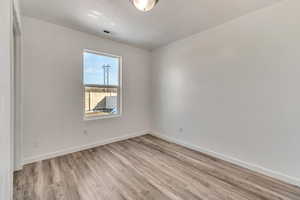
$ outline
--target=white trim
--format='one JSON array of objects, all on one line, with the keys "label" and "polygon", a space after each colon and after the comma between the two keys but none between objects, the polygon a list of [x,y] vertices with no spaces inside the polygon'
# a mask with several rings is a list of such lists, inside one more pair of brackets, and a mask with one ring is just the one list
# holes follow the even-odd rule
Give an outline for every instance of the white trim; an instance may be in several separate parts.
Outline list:
[{"label": "white trim", "polygon": [[93,148],[104,145],[132,138],[148,134],[150,134],[150,132],[149,130],[145,130],[137,133],[130,134],[118,137],[108,139],[99,141],[92,143],[76,147],[73,147],[62,150],[56,151],[57,152],[48,153],[36,156],[25,158],[23,160],[23,165],[29,164],[35,162],[53,158],[76,152],[77,152]]},{"label": "white trim", "polygon": [[196,145],[190,144],[186,142],[164,135],[157,133],[152,132],[148,130],[145,130],[140,132],[126,135],[119,137],[112,138],[85,145],[80,146],[45,154],[37,156],[26,158],[23,161],[23,165],[29,164],[35,162],[53,158],[80,151],[89,149],[107,144],[124,140],[144,135],[149,134],[170,142],[177,144],[196,151],[207,154],[214,157],[221,159],[240,166],[251,170],[265,175],[285,182],[294,185],[300,186],[300,180],[296,178],[289,176],[279,172],[275,171],[253,164],[231,157],[223,154],[212,151],[208,149],[203,148]]},{"label": "white trim", "polygon": [[[22,27],[20,11],[19,0],[13,0],[11,1],[12,7],[11,15],[12,31],[11,45],[12,53],[11,51],[12,67],[12,72],[11,76],[12,82],[12,86],[11,90],[12,94],[12,101],[11,99],[12,105],[12,140],[11,142],[13,158],[12,161],[13,171],[18,170],[22,168],[21,161],[16,163],[16,159],[14,155],[19,154],[20,161],[22,159],[22,151],[21,153],[22,145],[22,138],[21,134],[17,133],[18,129],[16,127],[16,116],[18,116],[19,115],[15,112],[17,111],[16,102],[18,96],[16,93],[16,89],[18,82],[16,74],[17,73],[19,72],[19,68],[21,68],[21,46],[22,38],[21,40],[22,31]],[[17,144],[20,148],[18,152],[15,152],[15,148],[16,144],[15,143],[16,137],[20,137],[20,144]]]},{"label": "white trim", "polygon": [[18,164],[14,166],[14,172],[21,171],[23,168],[23,163],[18,163]]},{"label": "white trim", "polygon": [[102,115],[90,116],[88,117],[84,116],[83,120],[84,118],[84,121],[98,120],[99,118],[99,120],[102,119],[119,118],[122,116],[119,114],[107,114],[109,115],[104,115],[100,116]]},{"label": "white trim", "polygon": [[191,144],[188,143],[175,138],[170,137],[162,134],[152,132],[151,135],[155,136],[164,140],[177,144],[196,151],[224,160],[237,165],[248,169],[265,175],[282,181],[290,184],[300,186],[300,179],[295,178],[276,171],[271,170],[260,166],[237,159],[220,153],[215,152],[211,150],[203,148],[199,146]]},{"label": "white trim", "polygon": [[12,102],[14,107],[13,115],[14,115],[13,119],[14,127],[13,126],[14,132],[14,167],[14,171],[18,171],[22,169],[22,131],[22,127],[21,125],[22,121],[22,117],[21,112],[22,114],[21,87],[21,72],[22,58],[21,60],[22,52],[22,32],[20,12],[19,5],[19,0],[13,0],[13,30],[14,35],[13,40],[14,40],[13,45],[14,43],[13,50],[14,48],[13,55],[14,56],[13,63],[13,90],[14,98]]}]

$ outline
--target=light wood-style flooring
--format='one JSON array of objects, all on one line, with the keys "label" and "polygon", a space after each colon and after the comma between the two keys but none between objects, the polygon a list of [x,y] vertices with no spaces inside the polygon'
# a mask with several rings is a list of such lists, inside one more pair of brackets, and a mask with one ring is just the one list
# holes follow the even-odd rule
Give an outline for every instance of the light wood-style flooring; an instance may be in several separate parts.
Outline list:
[{"label": "light wood-style flooring", "polygon": [[15,173],[14,194],[14,200],[138,200],[235,200],[300,200],[300,188],[245,169],[221,160],[154,137],[149,135],[131,139],[106,145],[92,149],[56,158],[26,165],[23,170]]}]

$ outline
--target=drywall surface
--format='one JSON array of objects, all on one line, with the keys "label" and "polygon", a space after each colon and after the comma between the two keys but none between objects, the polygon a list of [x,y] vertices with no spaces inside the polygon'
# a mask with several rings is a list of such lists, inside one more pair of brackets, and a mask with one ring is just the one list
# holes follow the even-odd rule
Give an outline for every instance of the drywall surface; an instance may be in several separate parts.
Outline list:
[{"label": "drywall surface", "polygon": [[[81,149],[86,146],[108,140],[112,138],[117,138],[150,130],[150,65],[150,52],[119,43],[93,36],[32,18],[24,17],[22,25],[23,29],[23,52],[22,94],[23,110],[22,114],[23,126],[23,148],[24,162],[47,157],[52,154],[56,156],[58,152],[69,152],[70,149]],[[115,118],[87,121],[83,120],[84,97],[82,81],[82,69],[83,49],[98,51],[121,56],[123,57],[123,112],[121,117]]]},{"label": "drywall surface", "polygon": [[300,58],[300,1],[290,0],[250,14],[217,27],[153,51],[152,93],[153,97],[153,130],[169,138],[175,139],[184,143],[199,147],[264,168],[295,180],[300,180],[300,147],[299,143],[300,139],[300,94],[299,90]]},{"label": "drywall surface", "polygon": [[11,19],[12,12],[12,2],[9,0],[2,0],[0,3],[0,22],[1,26],[0,31],[0,93],[0,200],[7,200],[11,199],[12,189],[13,156],[12,145],[13,140],[12,133],[12,92],[12,57],[11,59],[12,51],[11,47],[12,35],[12,17]]}]

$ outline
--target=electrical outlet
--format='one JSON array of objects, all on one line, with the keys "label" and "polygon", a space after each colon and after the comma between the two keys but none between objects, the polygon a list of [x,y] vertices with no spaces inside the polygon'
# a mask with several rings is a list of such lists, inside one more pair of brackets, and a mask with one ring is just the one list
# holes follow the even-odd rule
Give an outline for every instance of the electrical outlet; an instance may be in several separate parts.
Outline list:
[{"label": "electrical outlet", "polygon": [[182,133],[183,132],[183,128],[179,128],[179,133]]},{"label": "electrical outlet", "polygon": [[88,131],[86,130],[84,130],[83,133],[84,135],[88,135]]}]

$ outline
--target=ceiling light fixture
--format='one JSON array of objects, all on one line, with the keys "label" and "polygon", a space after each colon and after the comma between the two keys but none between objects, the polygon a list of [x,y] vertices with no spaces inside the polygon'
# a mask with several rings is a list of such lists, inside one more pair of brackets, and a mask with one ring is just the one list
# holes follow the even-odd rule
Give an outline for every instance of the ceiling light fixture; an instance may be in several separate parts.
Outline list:
[{"label": "ceiling light fixture", "polygon": [[159,0],[130,0],[131,3],[139,10],[145,12],[149,11],[154,8],[156,4],[157,4]]}]

